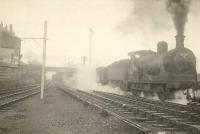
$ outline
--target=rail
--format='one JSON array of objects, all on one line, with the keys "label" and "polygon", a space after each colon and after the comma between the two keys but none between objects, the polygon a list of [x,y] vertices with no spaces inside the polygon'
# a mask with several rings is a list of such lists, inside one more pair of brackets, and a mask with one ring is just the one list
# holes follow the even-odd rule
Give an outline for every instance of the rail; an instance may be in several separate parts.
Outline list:
[{"label": "rail", "polygon": [[[40,93],[40,86],[38,85],[32,85],[28,86],[18,87],[17,89],[11,88],[13,89],[4,89],[0,90],[0,109],[3,109],[11,105],[12,104],[16,103],[30,97],[39,93]],[[47,85],[46,83],[46,89],[47,89],[51,86],[49,82]]]},{"label": "rail", "polygon": [[145,102],[141,100],[134,101],[130,98],[129,98],[122,96],[109,93],[101,92],[85,92],[78,89],[67,88],[59,87],[60,90],[70,95],[83,102],[84,104],[91,105],[98,108],[102,110],[102,112],[115,117],[122,121],[128,125],[133,127],[145,134],[149,134],[156,133],[154,134],[161,132],[181,134],[196,134],[200,133],[199,126],[198,126],[200,123],[196,121],[192,121],[188,119],[186,120],[185,116],[178,116],[178,114],[174,110],[173,114],[167,110],[160,106],[154,106],[155,104]]}]

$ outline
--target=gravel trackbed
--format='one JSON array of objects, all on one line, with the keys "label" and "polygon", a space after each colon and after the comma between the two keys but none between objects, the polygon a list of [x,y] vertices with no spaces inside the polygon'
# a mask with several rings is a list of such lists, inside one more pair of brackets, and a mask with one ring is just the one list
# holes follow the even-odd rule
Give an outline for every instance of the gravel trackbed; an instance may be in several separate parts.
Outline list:
[{"label": "gravel trackbed", "polygon": [[134,133],[133,129],[128,127],[123,123],[119,121],[113,117],[100,115],[100,111],[89,106],[86,106],[81,103],[73,98],[65,94],[59,90],[55,88],[49,88],[45,93],[44,99],[40,100],[38,95],[25,100],[25,101],[15,104],[11,107],[4,110],[0,110],[0,134],[125,134]]}]

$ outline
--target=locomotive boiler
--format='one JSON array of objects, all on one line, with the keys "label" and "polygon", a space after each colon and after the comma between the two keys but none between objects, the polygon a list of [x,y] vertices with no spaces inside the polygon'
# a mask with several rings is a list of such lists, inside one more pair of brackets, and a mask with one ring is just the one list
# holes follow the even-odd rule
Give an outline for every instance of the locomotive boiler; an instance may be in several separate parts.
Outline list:
[{"label": "locomotive boiler", "polygon": [[106,83],[113,83],[119,86],[123,89],[129,90],[134,94],[139,95],[142,91],[145,97],[151,96],[156,93],[157,93],[160,100],[165,100],[173,97],[175,92],[180,90],[184,91],[188,89],[195,89],[197,83],[196,60],[195,56],[192,51],[184,47],[184,40],[185,36],[181,35],[175,36],[176,40],[176,47],[168,52],[168,44],[164,41],[159,42],[157,46],[157,52],[149,50],[143,50],[131,52],[129,53],[130,59],[122,60],[116,62],[108,66],[101,69],[101,71],[97,71],[100,77],[100,82],[105,84]]}]

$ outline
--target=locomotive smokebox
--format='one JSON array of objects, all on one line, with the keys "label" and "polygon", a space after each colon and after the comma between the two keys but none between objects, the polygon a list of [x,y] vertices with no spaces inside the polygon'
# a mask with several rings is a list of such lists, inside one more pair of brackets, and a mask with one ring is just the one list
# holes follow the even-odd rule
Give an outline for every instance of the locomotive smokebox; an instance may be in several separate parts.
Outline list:
[{"label": "locomotive smokebox", "polygon": [[176,40],[176,48],[180,49],[178,48],[184,48],[184,40],[185,36],[183,35],[177,35],[175,36]]}]

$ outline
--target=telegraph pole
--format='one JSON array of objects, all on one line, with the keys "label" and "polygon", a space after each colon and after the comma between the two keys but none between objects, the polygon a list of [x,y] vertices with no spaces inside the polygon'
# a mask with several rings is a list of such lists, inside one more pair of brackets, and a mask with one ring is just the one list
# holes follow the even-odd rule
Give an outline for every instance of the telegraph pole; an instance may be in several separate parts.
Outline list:
[{"label": "telegraph pole", "polygon": [[44,24],[44,29],[43,44],[43,56],[42,67],[42,71],[41,86],[41,90],[40,99],[43,99],[44,95],[44,91],[45,81],[45,73],[46,59],[46,47],[47,33],[47,21],[45,21]]},{"label": "telegraph pole", "polygon": [[83,56],[82,59],[82,64],[85,65],[86,63],[86,56]]},{"label": "telegraph pole", "polygon": [[30,39],[34,41],[38,44],[36,41],[37,40],[43,40],[43,54],[42,63],[42,67],[41,82],[41,90],[40,99],[43,99],[44,95],[45,78],[45,73],[46,59],[46,41],[48,40],[47,37],[47,21],[45,21],[44,24],[44,33],[43,37],[24,37],[21,39]]},{"label": "telegraph pole", "polygon": [[92,38],[94,34],[94,30],[93,32],[92,28],[89,29],[90,35],[89,34],[90,38],[90,42],[89,53],[89,65],[93,64],[92,63],[92,39],[94,38]]}]

